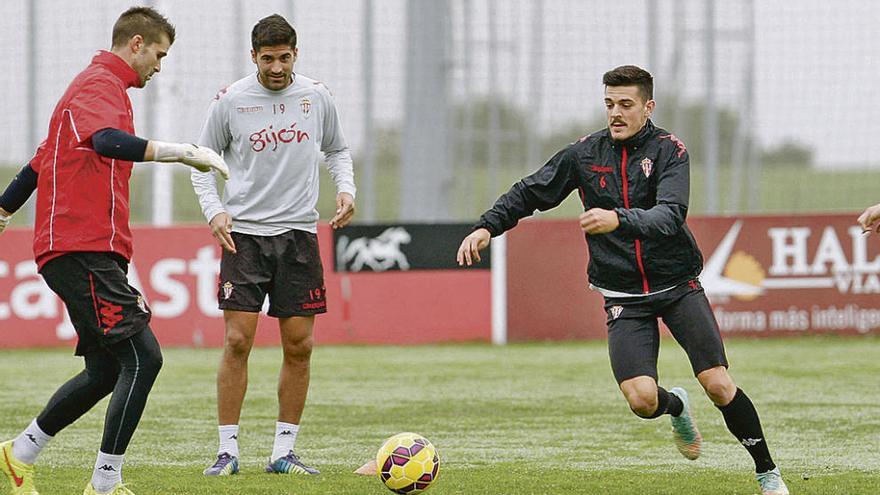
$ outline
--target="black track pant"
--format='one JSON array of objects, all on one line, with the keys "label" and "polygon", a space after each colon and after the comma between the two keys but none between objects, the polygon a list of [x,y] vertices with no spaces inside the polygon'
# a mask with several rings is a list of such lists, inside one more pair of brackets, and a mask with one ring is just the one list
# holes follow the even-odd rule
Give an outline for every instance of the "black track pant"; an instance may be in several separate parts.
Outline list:
[{"label": "black track pant", "polygon": [[159,345],[152,331],[147,327],[129,338],[106,347],[84,354],[85,369],[60,387],[51,398],[37,419],[37,423],[44,432],[53,436],[87,412],[99,401],[112,392],[112,396],[106,412],[101,451],[108,454],[119,455],[125,452],[142,415],[149,393],[162,366],[162,357]]}]

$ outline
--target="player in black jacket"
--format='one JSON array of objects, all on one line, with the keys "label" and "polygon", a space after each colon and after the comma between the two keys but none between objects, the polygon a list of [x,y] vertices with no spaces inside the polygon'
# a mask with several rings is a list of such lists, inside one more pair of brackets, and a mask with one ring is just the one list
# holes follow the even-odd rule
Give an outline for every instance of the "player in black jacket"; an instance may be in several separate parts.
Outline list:
[{"label": "player in black jacket", "polygon": [[578,190],[585,212],[578,217],[588,245],[590,287],[603,294],[608,318],[608,344],[613,373],[632,411],[644,419],[670,414],[677,448],[689,460],[699,457],[702,439],[690,412],[687,393],[678,387],[667,390],[657,385],[657,360],[659,348],[658,317],[662,319],[688,355],[695,375],[710,399],[720,410],[729,429],[755,460],[757,478],[764,495],[788,495],[788,491],[766,445],[758,415],[750,399],[735,384],[727,371],[728,364],[718,326],[698,278],[702,265],[702,255],[685,222],[689,198],[689,157],[684,143],[669,132],[655,126],[649,118],[654,108],[652,75],[636,66],[622,66],[606,73],[603,78],[608,128],[584,137],[559,152],[538,171],[518,182],[482,215],[473,232],[463,240],[456,256],[460,266],[480,261],[479,251],[487,247],[491,237],[500,235],[537,210],[546,210],[557,206],[573,191]]}]

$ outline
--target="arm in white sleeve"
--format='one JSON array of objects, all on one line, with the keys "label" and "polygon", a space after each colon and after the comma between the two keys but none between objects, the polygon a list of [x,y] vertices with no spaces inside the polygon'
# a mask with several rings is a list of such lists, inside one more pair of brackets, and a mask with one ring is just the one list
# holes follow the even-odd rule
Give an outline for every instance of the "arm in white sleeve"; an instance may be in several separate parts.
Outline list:
[{"label": "arm in white sleeve", "polygon": [[221,199],[218,193],[215,178],[212,173],[204,173],[193,169],[191,172],[191,181],[206,221],[210,222],[217,214],[225,212]]},{"label": "arm in white sleeve", "polygon": [[326,110],[323,123],[323,137],[320,150],[325,153],[325,158],[328,170],[336,186],[337,194],[344,192],[356,197],[356,187],[354,181],[353,164],[352,157],[343,133],[333,97],[326,91],[320,91],[326,102]]},{"label": "arm in white sleeve", "polygon": [[[224,109],[224,100],[219,99],[212,102],[205,122],[201,130],[198,142],[200,146],[209,148],[219,153],[228,149],[231,138]],[[217,190],[216,180],[213,174],[200,172],[194,168],[191,172],[191,181],[206,221],[210,222],[217,214],[225,212],[222,202]]]},{"label": "arm in white sleeve", "polygon": [[325,157],[329,173],[335,184],[337,193],[347,192],[356,198],[356,187],[354,182],[353,163],[349,148],[345,149],[325,152]]}]

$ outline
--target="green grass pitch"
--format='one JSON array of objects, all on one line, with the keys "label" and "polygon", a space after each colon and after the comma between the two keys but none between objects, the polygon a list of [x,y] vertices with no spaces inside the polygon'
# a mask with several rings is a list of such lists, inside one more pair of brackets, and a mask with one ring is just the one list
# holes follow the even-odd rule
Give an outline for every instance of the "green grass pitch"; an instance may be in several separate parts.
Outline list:
[{"label": "green grass pitch", "polygon": [[[275,386],[281,356],[279,348],[255,348],[250,360],[250,384],[241,422],[242,475],[209,479],[200,474],[216,454],[215,370],[220,356],[217,349],[166,349],[164,366],[127,456],[123,477],[136,494],[390,494],[376,478],[350,474],[372,455],[386,437],[401,431],[417,431],[431,440],[442,453],[441,475],[431,494],[549,494],[750,495],[758,492],[748,455],[726,431],[721,415],[700,392],[682,351],[670,340],[663,340],[660,363],[661,385],[681,385],[691,392],[692,406],[705,440],[703,456],[693,463],[680,456],[672,443],[668,418],[641,420],[630,413],[612,378],[604,342],[510,345],[503,348],[477,344],[415,347],[319,346],[313,355],[312,384],[297,448],[304,460],[323,470],[320,476],[305,478],[263,474],[271,446],[276,411]],[[880,339],[808,337],[782,340],[727,339],[732,375],[757,405],[771,449],[793,495],[880,494]],[[80,370],[81,361],[65,350],[0,351],[0,439],[14,436],[38,413],[58,384]],[[99,444],[105,401],[54,439],[37,463],[37,486],[42,495],[80,494],[89,478]]]}]

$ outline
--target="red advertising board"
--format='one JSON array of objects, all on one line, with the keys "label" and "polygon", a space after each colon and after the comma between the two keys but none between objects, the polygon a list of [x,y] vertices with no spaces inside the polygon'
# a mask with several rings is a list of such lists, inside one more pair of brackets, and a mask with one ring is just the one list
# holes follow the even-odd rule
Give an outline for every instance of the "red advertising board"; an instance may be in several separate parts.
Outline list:
[{"label": "red advertising board", "polygon": [[[723,333],[759,336],[817,333],[855,334],[880,333],[880,236],[863,234],[855,221],[857,214],[834,215],[690,218],[689,225],[703,252],[705,266],[700,278],[713,307]],[[510,340],[603,338],[606,330],[601,296],[587,289],[585,271],[587,258],[585,242],[575,220],[561,221],[525,221],[508,234],[508,334]]]},{"label": "red advertising board", "polygon": [[[488,340],[490,332],[490,275],[488,270],[369,273],[334,273],[330,228],[321,225],[319,232],[328,298],[328,313],[317,317],[315,336],[317,343],[395,343],[412,344],[434,342]],[[219,346],[223,339],[222,313],[217,309],[217,278],[219,274],[219,249],[206,227],[134,228],[135,252],[129,275],[130,282],[144,294],[153,314],[151,325],[162,345]],[[37,273],[32,254],[32,234],[31,230],[9,229],[0,238],[3,248],[0,252],[0,348],[73,345],[75,334],[62,304]],[[273,318],[262,317],[255,343],[262,345],[279,343],[277,325]]]},{"label": "red advertising board", "polygon": [[865,235],[855,221],[857,214],[841,215],[780,216],[716,219],[697,219],[691,222],[706,259],[701,281],[712,302],[722,332],[756,335],[776,334],[825,333],[859,334],[880,332],[880,238],[875,235]]},{"label": "red advertising board", "polygon": [[[723,334],[764,336],[812,333],[862,334],[880,332],[880,236],[862,234],[853,214],[837,215],[695,218],[688,221],[706,259],[701,281],[712,303]],[[409,344],[458,341],[489,341],[491,332],[491,279],[489,270],[400,270],[384,272],[334,272],[331,230],[322,225],[319,232],[330,312],[318,317],[315,335],[317,343],[380,343]],[[587,254],[583,236],[574,220],[526,221],[507,234],[507,333],[509,341],[604,338],[606,330],[601,296],[587,288],[586,272]],[[135,254],[130,273],[131,282],[143,292],[153,312],[152,326],[163,345],[217,346],[223,342],[223,321],[216,304],[219,250],[205,226],[134,229]],[[2,234],[0,256],[0,348],[71,345],[76,337],[62,305],[37,274],[31,251],[32,232],[13,229]],[[277,327],[273,318],[263,317],[257,336],[259,346],[278,343]]]},{"label": "red advertising board", "polygon": [[522,341],[552,339],[596,339],[605,337],[605,315],[602,309],[602,296],[588,289],[586,270],[588,257],[584,236],[576,220],[558,221],[528,220],[522,222],[515,228],[507,233],[507,308],[508,341]]}]

